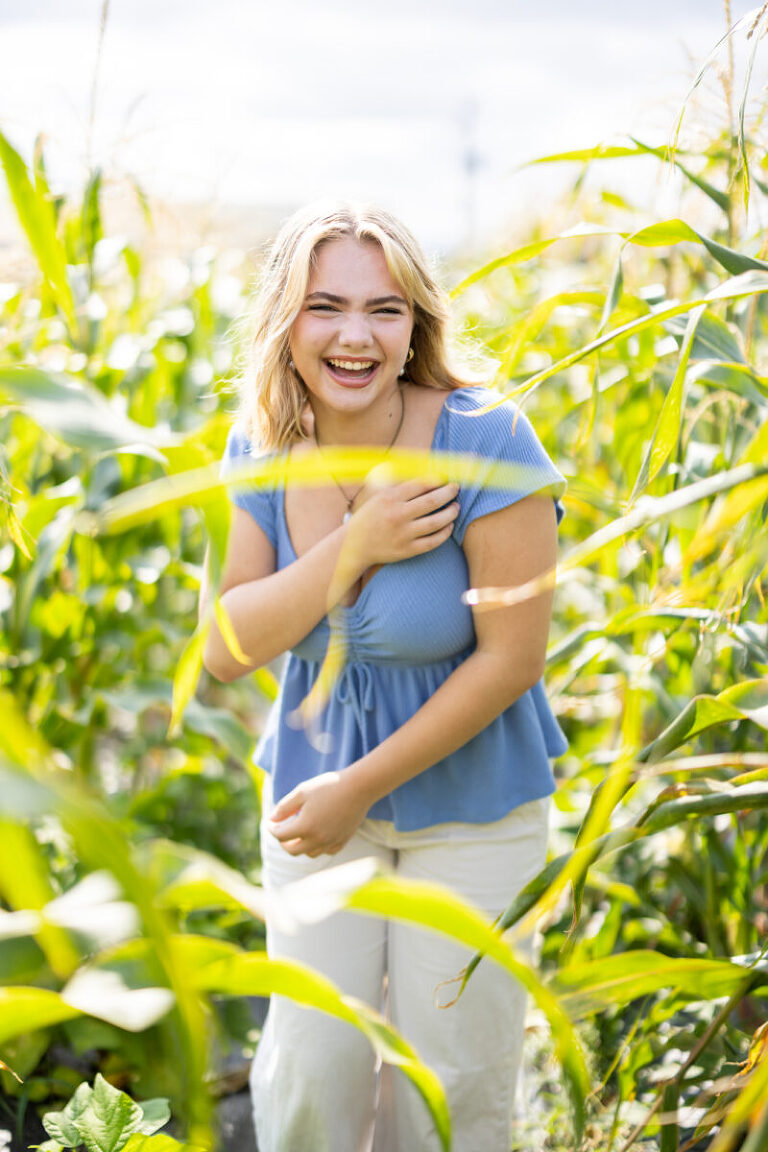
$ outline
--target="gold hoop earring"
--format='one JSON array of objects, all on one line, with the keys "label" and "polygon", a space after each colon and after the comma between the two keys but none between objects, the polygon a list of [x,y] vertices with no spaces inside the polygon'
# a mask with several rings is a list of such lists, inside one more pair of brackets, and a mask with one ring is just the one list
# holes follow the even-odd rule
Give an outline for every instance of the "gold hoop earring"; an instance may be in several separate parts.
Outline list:
[{"label": "gold hoop earring", "polygon": [[407,354],[405,362],[398,375],[401,378],[405,376],[406,370],[406,365],[412,360],[414,355],[414,351],[412,347],[410,347]]}]

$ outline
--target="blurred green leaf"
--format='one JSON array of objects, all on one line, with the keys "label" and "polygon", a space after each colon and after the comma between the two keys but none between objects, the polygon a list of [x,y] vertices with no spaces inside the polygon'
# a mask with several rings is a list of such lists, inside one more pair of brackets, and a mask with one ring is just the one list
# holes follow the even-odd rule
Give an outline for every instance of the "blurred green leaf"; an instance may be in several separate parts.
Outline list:
[{"label": "blurred green leaf", "polygon": [[67,444],[97,452],[136,447],[146,454],[150,450],[154,459],[163,464],[164,458],[157,449],[176,439],[172,433],[139,425],[120,413],[103,395],[83,381],[31,367],[0,368],[0,402],[17,406],[38,425]]},{"label": "blurred green leaf", "polygon": [[0,987],[0,1043],[4,1043],[13,1037],[24,1033],[56,1024],[79,1015],[79,1010],[65,1002],[58,993],[48,989],[31,987]]},{"label": "blurred green leaf", "polygon": [[200,622],[179,658],[173,682],[173,690],[172,709],[168,735],[174,736],[179,733],[184,712],[194,694],[203,665],[203,653],[210,627],[210,617]]},{"label": "blurred green leaf", "polygon": [[[21,825],[0,819],[0,894],[13,909],[39,911],[55,896],[48,873],[44,856],[31,830]],[[79,955],[64,930],[53,925],[40,925],[38,938],[54,973],[60,978],[66,978],[77,966]]]},{"label": "blurred green leaf", "polygon": [[45,190],[37,190],[30,180],[25,163],[4,135],[0,132],[0,159],[4,167],[9,191],[20,223],[36,256],[42,275],[49,283],[73,338],[76,339],[78,328],[73,295],[67,277],[66,259],[63,246],[57,234],[55,215]]},{"label": "blurred green leaf", "polygon": [[262,953],[234,957],[208,965],[197,974],[198,985],[207,991],[221,994],[266,996],[275,993],[285,995],[300,1003],[327,1013],[345,1021],[361,1031],[369,1040],[377,1054],[385,1063],[394,1064],[409,1078],[424,1100],[433,1119],[442,1147],[447,1151],[450,1147],[450,1122],[447,1105],[439,1080],[431,1070],[421,1063],[412,1048],[399,1036],[367,1005],[351,997],[341,995],[332,983],[324,977],[293,961],[269,959]]},{"label": "blurred green leaf", "polygon": [[87,183],[83,199],[81,218],[81,226],[87,261],[92,267],[96,245],[103,237],[103,229],[100,208],[100,199],[102,176],[100,171],[96,169],[91,174]]},{"label": "blurred green leaf", "polygon": [[555,1041],[556,1053],[571,1095],[577,1131],[581,1130],[585,1118],[584,1105],[588,1079],[583,1054],[567,1017],[556,1000],[552,998],[529,966],[517,958],[513,949],[479,913],[446,889],[437,885],[405,880],[401,877],[378,876],[358,887],[345,900],[345,907],[370,914],[411,922],[447,935],[470,948],[479,950],[504,968],[526,988],[539,1008],[545,1013]]}]

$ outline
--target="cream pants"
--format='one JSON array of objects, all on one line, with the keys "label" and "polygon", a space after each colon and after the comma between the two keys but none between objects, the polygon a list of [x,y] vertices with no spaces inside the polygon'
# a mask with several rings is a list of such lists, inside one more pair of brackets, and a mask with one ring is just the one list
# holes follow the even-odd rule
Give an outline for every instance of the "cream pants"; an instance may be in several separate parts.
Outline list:
[{"label": "cream pants", "polygon": [[[438,986],[455,978],[472,954],[446,937],[413,925],[337,911],[323,920],[289,934],[267,923],[267,945],[270,956],[297,960],[327,975],[342,991],[381,1009],[386,1002],[389,1019],[440,1078],[451,1112],[453,1152],[509,1152],[524,1026],[525,992],[509,974],[487,958],[478,967],[458,1001],[447,1008],[438,1007],[454,997],[457,985]],[[440,1146],[423,1100],[402,1073],[386,1065],[379,1071],[369,1041],[352,1025],[274,995],[252,1069],[251,1087],[259,1152],[438,1152]],[[369,856],[400,877],[442,884],[495,918],[545,863],[549,800],[538,800],[523,805],[498,822],[483,825],[447,824],[400,834],[388,821],[366,820],[340,854],[315,858],[290,856],[262,824],[263,885],[269,892],[326,868]],[[271,808],[268,781],[264,798],[265,815]]]}]

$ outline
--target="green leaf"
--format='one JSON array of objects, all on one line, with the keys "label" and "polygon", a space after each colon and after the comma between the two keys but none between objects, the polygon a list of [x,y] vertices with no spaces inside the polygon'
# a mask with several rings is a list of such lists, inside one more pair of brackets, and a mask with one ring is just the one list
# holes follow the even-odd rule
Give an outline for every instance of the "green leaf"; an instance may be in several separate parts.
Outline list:
[{"label": "green leaf", "polygon": [[155,1098],[150,1100],[138,1102],[142,1112],[142,1117],[138,1131],[143,1134],[150,1135],[156,1132],[170,1120],[171,1115],[169,1101],[165,1098]]},{"label": "green leaf", "polygon": [[[705,312],[698,325],[691,355],[692,359],[710,359],[746,365],[745,357],[736,338],[726,323],[710,312]],[[686,320],[682,317],[674,317],[664,325],[666,330],[683,337],[686,330]]]},{"label": "green leaf", "polygon": [[83,1142],[76,1122],[87,1106],[92,1094],[92,1088],[86,1083],[81,1083],[62,1111],[45,1113],[42,1121],[46,1132],[53,1138],[66,1146],[77,1147]]},{"label": "green leaf", "polygon": [[[629,513],[612,521],[567,552],[559,566],[561,572],[579,567],[599,556],[609,545],[647,524],[660,521],[687,507],[721,493],[740,488],[768,476],[768,463],[760,465],[745,464],[685,486],[663,497],[644,496]],[[473,589],[473,602],[480,603],[494,602],[496,598],[491,594],[487,596]]]},{"label": "green leaf", "polygon": [[190,730],[207,736],[217,741],[226,754],[244,762],[249,758],[254,746],[254,738],[237,718],[229,709],[205,705],[194,696],[189,701],[183,713],[184,726]]},{"label": "green leaf", "polygon": [[659,1152],[677,1152],[679,1145],[679,1126],[677,1120],[677,1113],[679,1105],[680,1091],[680,1084],[677,1079],[664,1086],[662,1108],[663,1117]]},{"label": "green leaf", "polygon": [[181,1143],[166,1134],[156,1135],[143,1135],[139,1133],[133,1133],[124,1147],[124,1152],[203,1152],[202,1148],[197,1150],[192,1144]]},{"label": "green leaf", "polygon": [[201,620],[192,636],[186,645],[179,659],[173,681],[172,713],[169,728],[169,738],[179,735],[183,715],[188,704],[192,700],[203,665],[203,654],[210,627],[210,616]]},{"label": "green leaf", "polygon": [[0,159],[4,167],[9,191],[20,223],[36,256],[41,273],[50,286],[57,304],[65,319],[73,338],[76,338],[78,328],[73,295],[67,277],[67,268],[64,248],[57,234],[55,214],[51,203],[47,196],[36,189],[30,180],[26,165],[4,135],[0,132]]},{"label": "green leaf", "polygon": [[623,289],[623,280],[622,251],[620,250],[616,257],[607,293],[598,331],[604,331],[612,314],[615,310],[620,299]]},{"label": "green leaf", "polygon": [[84,1108],[73,1121],[88,1152],[119,1152],[124,1147],[132,1133],[138,1131],[143,1117],[142,1108],[124,1093],[115,1088],[97,1072],[92,1092]]},{"label": "green leaf", "polygon": [[736,720],[748,720],[768,731],[768,680],[757,680],[732,686],[716,696],[700,695],[689,701],[673,722],[653,741],[642,750],[638,758],[644,762],[655,763],[708,728]]},{"label": "green leaf", "polygon": [[503,967],[523,985],[546,1016],[554,1038],[556,1052],[572,1097],[576,1126],[580,1130],[584,1120],[584,1103],[588,1080],[583,1054],[567,1017],[561,1007],[527,964],[517,958],[511,946],[480,913],[448,890],[437,885],[410,881],[397,877],[378,876],[355,889],[344,901],[346,907],[371,914],[411,922],[444,934],[472,949],[478,950]]},{"label": "green leaf", "polygon": [[[631,233],[609,229],[600,226],[581,224],[567,231],[522,247],[489,262],[465,278],[452,289],[451,296],[458,296],[469,287],[501,268],[521,263],[541,254],[558,241],[596,235],[608,236],[613,235],[621,236],[626,244],[633,244],[645,247],[664,247],[682,242],[693,242],[704,246],[713,258],[733,276],[750,271],[768,271],[768,263],[725,246],[700,233],[683,221],[675,218],[648,226]],[[617,272],[615,267],[608,299],[615,292]],[[601,322],[600,331],[604,328]]]},{"label": "green leaf", "polygon": [[551,377],[560,373],[600,349],[616,341],[638,333],[674,317],[690,312],[701,306],[717,300],[735,299],[768,292],[768,277],[765,273],[750,271],[736,276],[722,283],[704,296],[659,308],[646,315],[628,322],[600,336],[553,364],[532,375],[511,394],[516,395],[529,392]]},{"label": "green leaf", "polygon": [[[193,908],[217,906],[222,904],[242,907],[259,919],[264,919],[267,897],[263,889],[248,882],[243,875],[208,853],[182,845],[160,842],[152,846],[152,866],[155,873],[161,871],[168,877],[159,898],[164,907],[175,907],[188,911]],[[189,935],[175,940],[175,946],[185,949],[200,948],[200,938]],[[195,966],[203,961],[196,954]]]},{"label": "green leaf", "polygon": [[96,169],[91,174],[87,183],[83,199],[81,218],[81,226],[87,261],[92,267],[96,245],[103,237],[103,231],[100,208],[100,197],[102,176],[100,171]]},{"label": "green leaf", "polygon": [[738,112],[738,144],[743,191],[744,207],[746,213],[749,209],[750,189],[750,179],[749,160],[747,152],[747,136],[745,126],[746,107],[756,55],[761,37],[755,34],[748,58],[744,77],[742,97],[740,101]]},{"label": "green leaf", "polygon": [[334,985],[324,977],[293,961],[270,959],[260,952],[241,955],[208,965],[196,974],[199,986],[206,991],[221,994],[266,996],[274,993],[286,996],[301,1004],[317,1009],[345,1021],[363,1032],[383,1061],[397,1066],[409,1078],[424,1100],[433,1119],[443,1149],[448,1150],[450,1146],[450,1121],[444,1094],[438,1079],[432,1071],[420,1062],[414,1050],[369,1006],[351,997],[341,995]]},{"label": "green leaf", "polygon": [[599,145],[595,147],[557,153],[538,158],[529,163],[533,165],[561,162],[576,162],[587,163],[595,160],[631,158],[652,155],[665,162],[671,163],[691,182],[701,190],[725,212],[729,211],[729,196],[715,187],[680,162],[675,151],[662,147],[655,147],[644,144],[633,137],[629,137],[634,141],[634,147]]},{"label": "green leaf", "polygon": [[[197,468],[145,484],[110,499],[96,512],[79,514],[76,524],[77,530],[89,535],[121,533],[173,510],[186,509],[190,504],[218,500],[226,487],[263,487],[288,481],[297,486],[327,485],[329,467],[341,482],[364,481],[373,468],[385,464],[391,478],[424,480],[425,475],[435,480],[478,483],[501,488],[519,488],[523,484],[535,486],[538,471],[531,466],[499,463],[491,465],[488,460],[461,453],[436,453],[406,449],[389,450],[350,447],[308,452],[296,458],[283,456],[255,460],[237,467],[223,482],[216,466]],[[542,482],[550,482],[549,474],[541,471]]]},{"label": "green leaf", "polygon": [[0,401],[17,406],[33,421],[48,432],[72,447],[84,448],[96,452],[136,447],[161,463],[166,462],[158,447],[176,440],[175,434],[137,424],[119,411],[96,389],[80,380],[30,367],[0,367]]},{"label": "green leaf", "polygon": [[576,162],[585,163],[594,160],[626,158],[644,154],[649,150],[635,146],[613,146],[601,144],[593,147],[563,151],[538,157],[528,162],[529,166],[563,162]]},{"label": "green leaf", "polygon": [[734,277],[746,272],[753,270],[763,271],[768,269],[768,263],[758,259],[736,251],[717,242],[697,232],[701,242],[713,257]]},{"label": "green leaf", "polygon": [[73,1018],[81,1014],[77,1008],[66,1003],[58,993],[47,989],[17,986],[0,988],[0,1044],[20,1034],[37,1029],[50,1026]]},{"label": "green leaf", "polygon": [[[551,861],[531,880],[502,914],[497,923],[498,930],[509,929],[530,913],[544,896],[556,885],[567,868],[577,872],[585,875],[595,862],[633,845],[638,841],[684,823],[688,820],[731,812],[768,809],[768,785],[750,783],[743,785],[718,784],[717,788],[705,795],[687,795],[674,800],[655,802],[640,816],[636,824],[618,828],[581,847],[566,852]],[[473,958],[467,969],[468,977],[480,959],[479,955]],[[642,752],[638,759],[648,759]]]},{"label": "green leaf", "polygon": [[[155,963],[168,987],[160,990],[173,993],[175,1004],[172,1029],[180,1029],[185,1041],[178,1044],[178,1058],[175,1073],[186,1103],[191,1131],[204,1135],[208,1131],[211,1105],[205,1090],[206,1058],[209,1035],[204,1009],[192,985],[192,975],[175,961],[167,919],[157,906],[155,885],[151,876],[137,868],[127,826],[119,822],[101,803],[91,789],[80,786],[77,779],[54,764],[50,749],[26,721],[12,696],[0,692],[4,720],[0,728],[0,811],[16,818],[55,814],[58,825],[62,827],[83,870],[107,869],[114,877],[127,901],[135,905],[141,919],[144,935],[152,949]],[[41,1018],[40,1025],[80,1015],[79,1010],[65,1003],[54,993],[48,993],[41,1010],[39,989],[24,990]],[[9,1035],[30,1027],[29,1013],[16,1013],[19,992],[5,989],[0,996],[0,1044],[10,1017],[4,1005],[11,1002],[15,1010]],[[9,745],[11,758],[4,752]]]},{"label": "green leaf", "polygon": [[503,256],[494,259],[459,282],[451,291],[450,295],[455,298],[473,284],[481,280],[500,268],[523,263],[539,255],[558,241],[596,235],[617,235],[614,231],[598,225],[580,224],[574,228],[549,238],[527,244]]},{"label": "green leaf", "polygon": [[268,667],[255,670],[251,677],[252,681],[267,700],[274,701],[279,693],[279,684],[275,676]]},{"label": "green leaf", "polygon": [[[39,912],[56,894],[50,880],[43,852],[31,830],[20,824],[0,819],[0,892],[11,907],[18,910]],[[54,973],[60,978],[67,978],[79,963],[79,953],[63,930],[52,925],[41,924],[36,931],[38,940]]]},{"label": "green leaf", "polygon": [[756,474],[742,485],[738,486],[712,508],[704,521],[698,528],[685,553],[685,563],[694,561],[705,555],[745,516],[756,511],[761,515],[763,506],[768,499],[768,481],[762,463],[766,458],[766,447],[768,443],[768,423],[763,423],[741,458],[744,463],[761,461]]},{"label": "green leaf", "polygon": [[560,968],[549,984],[573,1018],[582,1019],[604,1009],[622,1007],[647,995],[668,989],[684,1000],[710,1000],[729,996],[742,985],[747,986],[761,977],[760,973],[726,961],[697,958],[670,957],[656,952],[639,949]]},{"label": "green leaf", "polygon": [[216,596],[214,600],[214,614],[216,622],[229,652],[240,663],[248,667],[252,663],[240,645],[235,629],[220,597]]},{"label": "green leaf", "polygon": [[630,498],[631,504],[640,493],[657,475],[680,441],[686,373],[697,328],[706,307],[702,305],[690,313],[674,377],[664,401],[649,448],[644,458]]},{"label": "green leaf", "polygon": [[[756,374],[751,367],[738,363],[709,360],[702,360],[689,369],[688,377],[691,382],[700,380],[740,396],[759,406],[763,403],[768,391],[768,379]],[[694,341],[694,352],[696,346]]]}]

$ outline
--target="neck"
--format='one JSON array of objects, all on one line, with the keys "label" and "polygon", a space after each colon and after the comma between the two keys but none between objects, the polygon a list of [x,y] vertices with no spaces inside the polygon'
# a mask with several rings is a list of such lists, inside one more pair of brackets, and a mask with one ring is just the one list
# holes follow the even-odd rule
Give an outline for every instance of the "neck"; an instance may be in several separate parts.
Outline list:
[{"label": "neck", "polygon": [[320,446],[343,445],[389,447],[399,433],[405,412],[405,396],[399,387],[386,402],[372,412],[347,414],[329,410],[310,400],[314,415],[315,439]]}]

